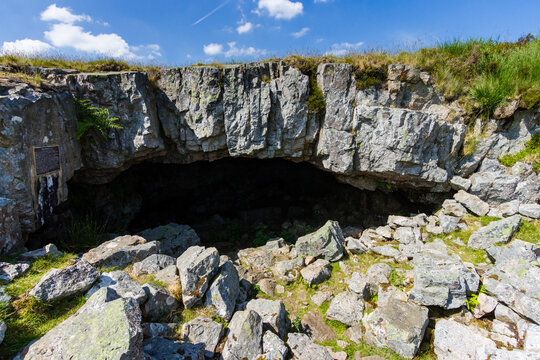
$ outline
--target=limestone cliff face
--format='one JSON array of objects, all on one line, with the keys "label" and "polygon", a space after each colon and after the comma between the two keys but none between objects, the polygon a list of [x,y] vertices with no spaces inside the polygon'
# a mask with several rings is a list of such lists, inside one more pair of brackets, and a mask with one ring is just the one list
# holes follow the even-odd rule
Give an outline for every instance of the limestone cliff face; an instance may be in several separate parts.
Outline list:
[{"label": "limestone cliff face", "polygon": [[[493,158],[506,151],[517,151],[536,128],[514,125],[520,129],[519,139],[500,131],[484,153],[460,160],[465,131],[459,109],[445,104],[432,85],[429,74],[403,65],[391,65],[388,70],[388,81],[384,87],[358,91],[352,67],[345,64],[322,64],[317,68],[316,81],[323,94],[326,107],[324,113],[313,114],[308,107],[310,92],[310,78],[296,69],[277,62],[226,66],[222,69],[211,67],[192,67],[164,69],[157,74],[157,81],[150,82],[145,73],[133,72],[90,74],[48,70],[44,73],[53,86],[50,90],[39,91],[21,83],[0,85],[0,198],[5,198],[0,213],[18,217],[23,234],[37,230],[57,204],[67,199],[66,182],[74,176],[81,182],[106,183],[134,163],[146,160],[168,163],[186,163],[230,157],[279,158],[309,162],[326,171],[332,172],[339,180],[372,191],[379,186],[418,189],[426,189],[428,193],[449,191],[449,180],[456,173],[472,173],[490,150]],[[123,128],[109,131],[106,139],[96,134],[82,144],[76,138],[76,114],[73,97],[90,100],[92,105],[109,109],[112,116],[118,117]],[[0,252],[21,245],[11,237],[0,238]],[[516,116],[514,122],[524,122]]]}]

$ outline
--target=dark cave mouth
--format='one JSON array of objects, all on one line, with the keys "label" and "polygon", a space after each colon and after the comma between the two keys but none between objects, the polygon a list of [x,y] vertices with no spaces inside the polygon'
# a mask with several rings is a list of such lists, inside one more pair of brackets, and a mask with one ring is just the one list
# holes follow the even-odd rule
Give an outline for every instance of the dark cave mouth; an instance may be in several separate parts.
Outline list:
[{"label": "dark cave mouth", "polygon": [[46,226],[31,237],[31,243],[37,246],[58,238],[60,247],[77,248],[78,237],[93,232],[110,233],[103,236],[103,241],[111,238],[112,234],[135,234],[143,230],[171,223],[185,224],[195,228],[203,244],[226,249],[237,249],[261,245],[269,238],[279,236],[292,243],[297,237],[315,230],[330,219],[338,221],[342,228],[352,226],[364,228],[386,224],[387,215],[430,212],[437,206],[410,201],[417,198],[410,190],[374,191],[360,190],[350,185],[338,182],[332,174],[321,170],[308,163],[297,163],[281,159],[228,158],[211,162],[202,161],[185,165],[144,162],[133,166],[122,173],[111,182],[103,185],[91,185],[72,181],[68,183],[69,200],[60,206]]}]

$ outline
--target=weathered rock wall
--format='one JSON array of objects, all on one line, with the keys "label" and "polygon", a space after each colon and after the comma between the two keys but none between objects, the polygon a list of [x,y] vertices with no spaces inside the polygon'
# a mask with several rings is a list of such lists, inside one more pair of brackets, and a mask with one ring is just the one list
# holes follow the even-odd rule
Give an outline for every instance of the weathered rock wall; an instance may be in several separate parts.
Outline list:
[{"label": "weathered rock wall", "polygon": [[[310,83],[308,76],[281,62],[225,66],[221,69],[213,67],[188,67],[159,70],[156,81],[150,81],[147,74],[138,72],[91,74],[56,71],[42,72],[52,88],[41,92],[21,83],[0,85],[0,196],[14,201],[14,215],[19,217],[23,234],[35,231],[51,213],[53,207],[67,198],[66,182],[74,176],[81,182],[106,183],[133,164],[144,160],[181,164],[227,157],[283,158],[295,161],[306,161],[334,174],[339,180],[367,190],[401,188],[425,189],[427,193],[449,191],[449,181],[455,173],[470,175],[485,157],[495,157],[502,152],[517,152],[531,134],[538,131],[538,112],[527,115],[516,113],[509,126],[495,130],[494,140],[466,159],[459,159],[466,130],[459,109],[445,104],[432,85],[429,74],[403,65],[390,65],[388,72],[388,81],[384,87],[358,91],[352,67],[346,64],[322,64],[317,68],[316,81],[323,94],[326,107],[324,113],[313,114],[309,109]],[[106,138],[96,133],[81,144],[76,138],[77,120],[73,97],[90,100],[92,105],[109,109],[112,116],[118,117],[123,128],[109,131]],[[6,244],[8,236],[0,237],[0,250],[14,247]]]}]

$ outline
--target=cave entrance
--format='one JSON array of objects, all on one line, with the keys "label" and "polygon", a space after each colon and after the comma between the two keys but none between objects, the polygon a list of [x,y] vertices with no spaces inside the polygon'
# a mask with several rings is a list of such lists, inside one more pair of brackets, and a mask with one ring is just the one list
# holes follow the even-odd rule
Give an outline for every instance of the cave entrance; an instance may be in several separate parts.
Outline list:
[{"label": "cave entrance", "polygon": [[[297,163],[280,159],[257,159],[230,158],[211,162],[202,161],[185,165],[152,163],[147,162],[134,165],[108,184],[100,185],[83,184],[72,181],[68,184],[70,201],[65,205],[72,223],[69,227],[80,233],[85,231],[85,227],[96,226],[85,222],[95,222],[104,231],[117,234],[135,234],[146,229],[168,224],[172,222],[189,225],[195,229],[204,245],[211,245],[226,253],[236,249],[261,245],[269,237],[280,236],[293,243],[297,237],[315,230],[330,219],[339,221],[342,228],[349,226],[364,227],[385,224],[389,214],[406,214],[430,211],[430,205],[410,202],[411,196],[404,191],[366,191],[338,182],[331,173],[325,172],[308,163]],[[73,230],[62,237],[72,237],[69,242],[77,242]]]}]

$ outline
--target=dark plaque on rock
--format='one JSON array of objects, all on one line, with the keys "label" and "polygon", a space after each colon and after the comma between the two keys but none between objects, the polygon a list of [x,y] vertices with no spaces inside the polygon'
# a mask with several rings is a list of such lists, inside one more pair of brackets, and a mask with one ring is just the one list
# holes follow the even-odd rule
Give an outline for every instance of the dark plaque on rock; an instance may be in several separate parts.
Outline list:
[{"label": "dark plaque on rock", "polygon": [[34,150],[36,169],[36,174],[39,175],[59,170],[60,166],[59,159],[59,146],[51,146],[49,147],[43,147],[35,148]]}]

